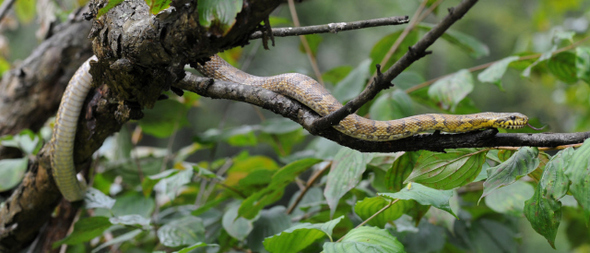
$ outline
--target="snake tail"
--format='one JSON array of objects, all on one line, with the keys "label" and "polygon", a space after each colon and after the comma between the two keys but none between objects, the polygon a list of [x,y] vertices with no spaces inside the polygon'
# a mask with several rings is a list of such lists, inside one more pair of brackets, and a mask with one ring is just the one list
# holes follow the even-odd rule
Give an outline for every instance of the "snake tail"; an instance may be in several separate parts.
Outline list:
[{"label": "snake tail", "polygon": [[63,95],[57,114],[51,142],[52,147],[51,158],[52,175],[60,191],[66,200],[71,201],[77,201],[83,199],[85,195],[85,183],[77,180],[73,156],[74,144],[78,120],[85,99],[91,88],[92,77],[89,73],[90,65],[90,60],[96,60],[98,59],[94,56],[89,59],[78,69],[70,80]]}]

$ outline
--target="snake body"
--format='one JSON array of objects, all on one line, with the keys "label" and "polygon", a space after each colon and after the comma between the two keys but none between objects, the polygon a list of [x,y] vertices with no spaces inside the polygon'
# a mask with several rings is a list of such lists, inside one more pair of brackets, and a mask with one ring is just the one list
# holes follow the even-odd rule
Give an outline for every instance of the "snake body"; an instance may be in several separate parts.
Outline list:
[{"label": "snake body", "polygon": [[[528,118],[520,113],[498,113],[486,112],[477,114],[459,115],[437,114],[423,114],[390,121],[377,121],[368,119],[352,114],[346,117],[334,128],[350,137],[371,141],[386,141],[400,139],[430,130],[438,130],[448,132],[464,132],[487,128],[500,128],[515,129],[524,127],[528,122]],[[68,201],[82,200],[85,194],[83,182],[77,181],[73,157],[74,140],[76,133],[76,126],[83,103],[91,86],[92,77],[89,72],[91,60],[97,59],[93,56],[78,69],[70,81],[62,98],[56,119],[52,141],[52,148],[51,163],[54,178],[59,189]],[[203,64],[198,64],[197,68],[203,75],[213,78],[248,85],[258,86],[278,93],[294,99],[302,103],[323,117],[341,108],[342,104],[335,99],[327,90],[313,79],[302,74],[292,73],[268,77],[260,77],[248,74],[231,66],[218,56],[212,56],[210,60]]]}]

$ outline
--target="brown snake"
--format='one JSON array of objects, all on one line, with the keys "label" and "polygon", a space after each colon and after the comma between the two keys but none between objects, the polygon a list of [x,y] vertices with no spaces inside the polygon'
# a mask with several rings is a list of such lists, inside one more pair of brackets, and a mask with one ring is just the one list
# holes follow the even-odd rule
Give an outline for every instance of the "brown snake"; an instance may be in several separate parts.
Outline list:
[{"label": "brown snake", "polygon": [[[501,128],[514,129],[521,128],[528,124],[528,118],[520,113],[501,113],[485,112],[476,114],[460,115],[436,114],[423,114],[390,121],[377,121],[364,118],[354,114],[348,116],[333,128],[351,137],[371,141],[387,141],[400,139],[430,130],[438,130],[446,132],[466,132],[474,130],[489,128]],[[88,60],[76,71],[64,93],[56,119],[52,141],[51,163],[56,184],[66,199],[70,201],[82,200],[85,194],[85,183],[77,181],[73,157],[74,140],[76,133],[76,126],[82,105],[91,86],[91,76],[88,71],[90,67],[89,60],[97,60],[94,56]],[[313,79],[307,76],[295,73],[285,74],[269,77],[260,77],[251,75],[233,67],[218,56],[212,56],[210,61],[196,67],[203,75],[216,79],[224,80],[247,85],[259,86],[294,99],[302,103],[323,117],[341,108],[342,104],[335,99],[327,90]]]}]

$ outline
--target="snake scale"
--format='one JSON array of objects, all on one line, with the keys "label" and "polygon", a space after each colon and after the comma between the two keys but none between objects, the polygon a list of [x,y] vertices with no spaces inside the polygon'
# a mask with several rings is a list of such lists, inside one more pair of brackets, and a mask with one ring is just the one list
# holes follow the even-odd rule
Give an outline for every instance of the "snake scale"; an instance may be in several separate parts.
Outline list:
[{"label": "snake scale", "polygon": [[[501,113],[486,112],[477,114],[459,115],[437,114],[423,114],[390,121],[375,121],[352,114],[346,117],[334,128],[348,136],[369,141],[387,141],[400,139],[430,130],[438,130],[446,132],[466,132],[479,129],[492,128],[518,129],[528,124],[528,118],[520,113]],[[81,200],[84,196],[84,183],[77,180],[73,159],[73,152],[76,126],[82,105],[91,86],[91,77],[88,71],[90,67],[89,62],[97,58],[93,56],[78,69],[70,81],[63,96],[57,116],[52,139],[52,148],[51,163],[56,184],[66,199],[70,201]],[[218,56],[213,56],[206,63],[198,64],[197,68],[203,75],[213,78],[248,85],[258,86],[278,93],[299,101],[323,117],[341,108],[342,104],[335,99],[327,90],[313,79],[305,75],[294,73],[284,74],[268,77],[260,77],[248,74],[232,66]]]}]

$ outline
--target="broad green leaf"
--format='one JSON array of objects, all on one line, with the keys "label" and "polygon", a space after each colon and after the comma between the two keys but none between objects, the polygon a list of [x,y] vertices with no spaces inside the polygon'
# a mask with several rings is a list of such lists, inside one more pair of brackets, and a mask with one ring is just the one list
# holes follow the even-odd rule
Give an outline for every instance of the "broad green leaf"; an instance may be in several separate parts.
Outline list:
[{"label": "broad green leaf", "polygon": [[326,188],[325,186],[324,194],[332,215],[333,215],[340,199],[345,194],[350,190],[356,186],[361,179],[361,176],[365,170],[367,164],[372,158],[372,154],[364,154],[354,150],[344,147],[339,150],[339,151],[334,158],[330,172],[327,177]]},{"label": "broad green leaf", "polygon": [[192,245],[204,241],[205,237],[205,228],[201,219],[197,217],[191,216],[185,216],[179,219],[174,220],[164,225],[158,229],[157,234],[159,241],[164,245],[168,247],[177,247],[187,245]]},{"label": "broad green leaf", "polygon": [[386,230],[372,227],[362,226],[364,227],[355,228],[345,235],[341,242],[330,242],[324,243],[324,252],[329,253],[343,252],[352,253],[358,252],[359,253],[379,252],[398,253],[405,253],[404,246],[399,241]]},{"label": "broad green leaf", "polygon": [[414,114],[413,105],[412,99],[407,95],[407,93],[399,89],[395,89],[394,91],[385,93],[377,98],[371,106],[369,112],[372,119],[379,120],[390,120],[397,119],[413,115]]},{"label": "broad green leaf", "polygon": [[[396,224],[397,231],[388,230],[404,245],[406,252],[444,252],[443,249],[448,240],[447,231],[443,226],[433,224],[425,219],[421,219],[417,227],[413,223],[400,218]],[[439,224],[442,222],[437,215],[429,218]],[[449,224],[448,228],[452,229],[452,224]],[[453,220],[455,218],[449,218]]]},{"label": "broad green leaf", "polygon": [[156,14],[157,14],[161,11],[170,7],[170,2],[171,4],[172,0],[145,0],[147,5],[150,7],[150,12],[155,15]]},{"label": "broad green leaf", "polygon": [[[395,203],[388,208],[387,209],[371,219],[368,223],[370,225],[379,227],[383,228],[387,223],[392,222],[402,216],[405,211],[407,207],[412,206],[412,203],[410,201],[400,200]],[[392,200],[380,196],[367,198],[357,202],[354,207],[355,212],[361,219],[365,220],[367,219],[389,204]]]},{"label": "broad green leaf", "polygon": [[132,226],[140,228],[146,230],[150,228],[150,220],[139,215],[135,214],[130,214],[132,215],[126,215],[114,217],[109,218],[109,220],[112,224],[117,225],[121,225]]},{"label": "broad green leaf", "polygon": [[186,169],[184,170],[176,170],[176,173],[168,177],[161,179],[156,185],[157,189],[162,193],[166,195],[170,200],[174,200],[179,193],[179,190],[183,188],[187,184],[191,182],[193,174],[193,169]]},{"label": "broad green leaf", "polygon": [[405,90],[418,84],[420,84],[426,81],[422,75],[417,73],[418,72],[410,71],[406,70],[398,75],[397,77],[393,79],[392,83],[395,84],[395,87]]},{"label": "broad green leaf", "polygon": [[565,196],[568,189],[569,182],[564,173],[564,169],[567,168],[574,152],[573,148],[569,148],[558,152],[546,165],[543,174],[536,188],[533,196],[525,202],[525,216],[528,220],[535,231],[545,237],[551,246],[555,248],[554,244],[560,222],[562,215],[561,209],[562,203],[558,200]]},{"label": "broad green leaf", "polygon": [[242,10],[243,2],[242,0],[200,0],[197,6],[199,15],[199,22],[202,27],[210,28],[209,31],[214,30],[218,31],[219,35],[224,35],[232,28],[236,21],[235,17]]},{"label": "broad green leaf", "polygon": [[302,159],[289,164],[280,169],[273,175],[269,184],[266,188],[262,189],[251,195],[245,200],[244,200],[239,208],[239,212],[238,213],[240,217],[244,217],[248,219],[252,219],[265,207],[279,200],[282,196],[286,186],[293,182],[296,177],[313,165],[322,161],[323,160],[312,158],[305,159]]},{"label": "broad green leaf", "polygon": [[535,170],[539,164],[538,153],[538,149],[529,147],[521,147],[515,154],[503,163],[488,169],[488,177],[484,183],[484,191],[481,197],[481,199],[500,187],[514,183],[519,178]]},{"label": "broad green leaf", "polygon": [[203,247],[210,246],[218,247],[220,245],[214,244],[208,244],[204,243],[200,242],[202,243],[197,243],[193,245],[186,247],[178,251],[174,251],[173,253],[186,253],[193,252],[193,250],[199,248]]},{"label": "broad green leaf", "polygon": [[510,214],[519,217],[521,217],[523,213],[525,200],[529,199],[534,194],[534,188],[530,184],[520,181],[516,181],[515,183],[505,186],[494,191],[489,194],[485,199],[486,205],[496,212],[501,213]]},{"label": "broad green leaf", "polygon": [[273,253],[294,253],[299,252],[307,247],[319,239],[327,235],[331,241],[332,235],[332,231],[337,224],[345,217],[342,216],[327,222],[314,224],[306,223],[296,225],[273,236],[266,238],[263,243],[266,250]]},{"label": "broad green leaf", "polygon": [[143,231],[140,229],[136,229],[111,239],[95,248],[90,252],[93,253],[100,252],[100,250],[104,248],[109,246],[126,242],[131,240],[141,233]]},{"label": "broad green leaf", "polygon": [[443,109],[454,112],[457,106],[473,89],[473,78],[471,73],[467,70],[463,69],[447,77],[442,78],[431,85],[428,91],[428,96]]},{"label": "broad green leaf", "polygon": [[[370,57],[372,61],[370,67],[370,73],[375,73],[377,64],[380,64],[391,49],[395,42],[398,38],[403,32],[403,30],[399,30],[384,37],[373,46],[370,53]],[[413,30],[407,34],[407,35],[397,48],[397,49],[386,63],[382,67],[381,65],[381,70],[384,71],[392,66],[396,62],[406,53],[408,48],[414,45],[418,40],[419,36],[419,32]]]},{"label": "broad green leaf", "polygon": [[576,50],[576,57],[575,61],[576,73],[577,78],[578,78],[584,81],[588,84],[590,84],[590,48],[588,47],[577,47]]},{"label": "broad green leaf", "polygon": [[[311,54],[315,57],[317,54],[317,50],[319,46],[323,39],[322,36],[321,36],[317,34],[312,34],[308,35],[304,35],[305,39],[306,39],[311,51]],[[300,43],[299,48],[299,50],[303,53],[307,53],[302,43]]]},{"label": "broad green leaf", "polygon": [[555,52],[557,50],[557,46],[553,46],[550,50],[544,53],[534,62],[527,67],[521,74],[521,76],[529,78],[531,73],[533,67],[534,67],[540,63],[551,58],[554,51]]},{"label": "broad green leaf", "polygon": [[590,221],[590,139],[586,139],[581,147],[576,150],[571,158],[569,165],[565,170],[565,174],[571,183],[569,189],[572,194],[582,208],[587,227]]},{"label": "broad green leaf", "polygon": [[183,126],[188,125],[187,114],[188,109],[181,103],[175,100],[168,99],[168,100],[159,101],[152,109],[147,109],[143,110],[145,116],[140,120],[138,122],[144,132],[159,138],[167,137]]},{"label": "broad green leaf", "polygon": [[174,169],[170,169],[164,171],[157,174],[146,177],[144,177],[144,179],[141,183],[142,187],[142,191],[145,197],[147,197],[151,194],[154,187],[161,180],[174,174],[178,172],[178,170]]},{"label": "broad green leaf", "polygon": [[578,79],[576,75],[576,66],[575,62],[576,60],[576,56],[574,53],[565,51],[567,52],[562,52],[555,55],[548,60],[547,66],[550,72],[560,80],[566,83],[575,83]]},{"label": "broad green leaf", "polygon": [[228,171],[224,184],[231,186],[235,186],[239,184],[240,180],[246,177],[251,173],[258,170],[263,170],[274,171],[279,168],[275,161],[268,157],[262,156],[253,156],[249,157],[239,157],[234,159],[231,167]]},{"label": "broad green leaf", "polygon": [[254,228],[247,238],[248,245],[250,249],[256,252],[263,252],[265,251],[263,243],[264,239],[268,237],[279,233],[282,231],[287,229],[292,226],[290,217],[286,213],[285,207],[281,206],[276,206],[272,208],[267,210],[262,210],[259,217],[254,223]]},{"label": "broad green leaf", "polygon": [[240,205],[234,205],[228,209],[224,214],[222,219],[222,223],[223,227],[228,234],[233,237],[242,242],[249,234],[253,228],[253,220],[238,216],[238,210],[240,207]]},{"label": "broad green leaf", "polygon": [[395,193],[379,193],[380,196],[384,196],[393,199],[414,200],[423,205],[430,205],[447,212],[451,214],[456,217],[449,205],[449,201],[453,194],[453,190],[438,190],[427,187],[417,183],[412,183],[407,186],[399,192]]},{"label": "broad green leaf", "polygon": [[298,130],[302,128],[301,125],[300,125],[289,119],[285,118],[271,118],[273,119],[268,119],[264,121],[261,125],[262,126],[261,131],[266,133],[273,134],[283,134],[291,132]]},{"label": "broad green leaf", "polygon": [[20,184],[24,176],[27,169],[28,161],[29,160],[25,157],[22,158],[10,159],[6,159],[0,160],[0,172],[3,174],[0,178],[0,193],[11,189]]},{"label": "broad green leaf", "polygon": [[113,207],[116,202],[116,200],[112,198],[111,198],[95,188],[89,187],[86,194],[85,199],[85,204],[87,209],[98,208],[102,208],[109,209],[109,210]]},{"label": "broad green leaf", "polygon": [[419,156],[419,152],[405,152],[395,160],[391,167],[387,172],[385,178],[385,184],[389,192],[397,192],[401,190],[404,186],[404,182],[412,172],[415,166],[416,161]]},{"label": "broad green leaf", "polygon": [[96,216],[78,220],[74,226],[73,232],[67,237],[53,244],[54,249],[63,244],[73,245],[83,243],[88,241],[94,238],[102,235],[104,231],[112,226],[112,224],[107,217]]},{"label": "broad green leaf", "polygon": [[495,83],[501,91],[505,91],[501,83],[501,80],[505,73],[509,64],[512,62],[516,61],[520,58],[517,56],[510,56],[498,61],[491,65],[483,71],[478,74],[478,80],[481,82]]},{"label": "broad green leaf", "polygon": [[342,80],[338,82],[332,94],[337,100],[341,102],[345,102],[357,96],[363,89],[369,76],[369,68],[370,60],[364,60]]},{"label": "broad green leaf", "polygon": [[333,85],[339,82],[349,75],[349,74],[353,69],[353,67],[346,65],[342,65],[344,66],[339,66],[329,70],[323,73],[322,76],[324,82],[329,83]]},{"label": "broad green leaf", "polygon": [[[489,55],[489,49],[487,45],[478,40],[474,37],[464,33],[458,31],[452,30],[447,30],[442,36],[443,39],[456,46],[460,48],[463,52],[467,52],[471,57],[476,58],[480,58]],[[434,26],[430,24],[421,23],[417,25],[417,27],[424,30],[430,31]]]},{"label": "broad green leaf", "polygon": [[117,197],[116,202],[112,208],[113,215],[118,216],[132,215],[135,214],[145,218],[150,218],[155,208],[155,199],[146,197],[136,192],[130,192],[122,196]]},{"label": "broad green leaf", "polygon": [[479,173],[486,159],[486,150],[468,149],[455,149],[444,153],[425,151],[421,152],[420,156],[416,162],[415,169],[405,181],[405,183],[410,182],[416,182],[429,187],[446,190],[462,186],[473,181]]},{"label": "broad green leaf", "polygon": [[100,18],[101,16],[105,14],[111,9],[115,7],[124,1],[125,0],[109,0],[107,4],[107,5],[100,9],[99,10],[97,15],[96,18]]},{"label": "broad green leaf", "polygon": [[279,27],[283,25],[287,25],[288,26],[292,25],[292,23],[291,19],[270,15],[269,18],[269,20],[271,27]]},{"label": "broad green leaf", "polygon": [[467,252],[480,252],[484,253],[507,252],[518,252],[517,250],[519,245],[518,240],[522,238],[522,234],[517,234],[513,227],[508,224],[497,221],[484,218],[474,220],[458,220],[454,222],[453,235],[456,238],[452,241],[461,241]]}]

